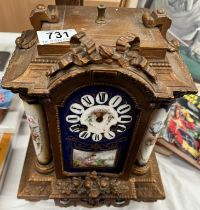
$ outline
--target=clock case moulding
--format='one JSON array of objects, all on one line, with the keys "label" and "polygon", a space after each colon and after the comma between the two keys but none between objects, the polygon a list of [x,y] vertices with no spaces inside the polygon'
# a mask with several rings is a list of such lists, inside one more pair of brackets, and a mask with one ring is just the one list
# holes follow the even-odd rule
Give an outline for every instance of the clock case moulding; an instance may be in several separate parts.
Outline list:
[{"label": "clock case moulding", "polygon": [[[18,197],[29,200],[54,199],[56,204],[62,206],[67,206],[79,204],[89,206],[111,205],[118,206],[127,205],[130,200],[143,201],[155,201],[159,199],[164,199],[165,196],[155,156],[153,151],[158,131],[149,136],[148,129],[154,118],[159,119],[159,110],[163,107],[169,107],[176,97],[180,97],[187,93],[197,93],[196,88],[188,71],[178,52],[178,45],[177,41],[165,36],[172,22],[163,10],[150,12],[144,9],[106,8],[104,6],[94,7],[59,6],[47,6],[39,5],[31,12],[30,19],[33,29],[24,31],[20,37],[16,39],[16,49],[11,59],[3,80],[3,87],[18,93],[24,102],[26,112],[32,134],[25,161],[18,193]],[[82,88],[94,85],[106,85],[120,88],[133,98],[139,112],[138,118],[134,128],[123,169],[120,173],[104,173],[93,170],[73,173],[64,171],[63,164],[61,133],[59,121],[59,109],[73,92]],[[67,42],[43,45],[38,44],[36,30],[53,30],[73,28],[78,32]],[[42,152],[34,151],[33,144],[38,138],[42,147]]]}]

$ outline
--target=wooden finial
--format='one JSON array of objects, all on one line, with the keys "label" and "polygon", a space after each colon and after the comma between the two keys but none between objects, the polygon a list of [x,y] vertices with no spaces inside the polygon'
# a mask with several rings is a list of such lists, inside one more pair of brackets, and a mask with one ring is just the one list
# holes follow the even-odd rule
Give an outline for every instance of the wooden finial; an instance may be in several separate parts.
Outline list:
[{"label": "wooden finial", "polygon": [[105,24],[106,23],[105,18],[105,13],[106,7],[103,5],[99,5],[97,6],[98,14],[98,18],[97,16],[96,23],[99,24]]}]

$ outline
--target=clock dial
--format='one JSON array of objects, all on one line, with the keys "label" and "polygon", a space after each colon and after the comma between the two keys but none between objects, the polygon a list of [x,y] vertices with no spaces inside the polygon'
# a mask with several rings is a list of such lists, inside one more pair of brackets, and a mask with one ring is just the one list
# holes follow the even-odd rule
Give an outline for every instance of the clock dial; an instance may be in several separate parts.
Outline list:
[{"label": "clock dial", "polygon": [[[87,94],[80,97],[79,101],[70,105],[70,111],[73,112],[66,116],[66,121],[71,124],[72,124],[69,129],[72,132],[79,133],[79,138],[83,139],[87,139],[90,137],[94,142],[98,142],[104,139],[109,140],[114,139],[117,135],[117,133],[121,133],[126,131],[128,124],[130,124],[132,120],[131,112],[131,105],[125,100],[123,100],[123,95],[119,95],[109,96],[109,92],[101,91],[95,94],[91,95]],[[83,131],[79,128],[83,125],[85,126],[85,130]],[[114,125],[118,129],[111,130]]]},{"label": "clock dial", "polygon": [[63,153],[63,167],[66,172],[86,172],[90,170],[94,170],[98,172],[115,173],[120,173],[122,172],[130,145],[135,125],[138,118],[139,112],[132,97],[120,88],[107,85],[92,85],[90,86],[82,87],[73,92],[66,100],[63,105],[63,107],[59,107],[60,126],[61,136],[61,145]]}]

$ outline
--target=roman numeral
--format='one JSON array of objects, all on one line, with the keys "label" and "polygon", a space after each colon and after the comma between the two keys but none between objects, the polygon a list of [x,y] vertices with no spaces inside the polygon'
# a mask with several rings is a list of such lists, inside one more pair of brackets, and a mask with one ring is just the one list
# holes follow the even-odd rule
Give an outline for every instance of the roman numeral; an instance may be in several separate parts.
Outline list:
[{"label": "roman numeral", "polygon": [[102,135],[100,134],[93,134],[92,136],[92,140],[96,142],[100,141],[102,139]]},{"label": "roman numeral", "polygon": [[114,139],[116,135],[115,134],[113,131],[110,131],[104,134],[105,138],[110,139]]},{"label": "roman numeral", "polygon": [[99,92],[96,97],[96,102],[99,104],[104,104],[108,99],[108,94],[105,92]]},{"label": "roman numeral", "polygon": [[69,130],[72,132],[79,132],[80,130],[80,125],[78,124],[73,124],[75,125],[70,126]]},{"label": "roman numeral", "polygon": [[66,117],[66,121],[70,123],[75,123],[79,122],[80,119],[79,116],[75,115],[69,115],[67,116]]},{"label": "roman numeral", "polygon": [[83,106],[79,105],[81,104],[75,103],[71,105],[70,108],[71,111],[76,114],[81,114],[85,111],[84,110]]},{"label": "roman numeral", "polygon": [[132,117],[129,115],[123,115],[118,118],[118,122],[123,123],[128,123],[132,121]]},{"label": "roman numeral", "polygon": [[84,95],[81,99],[81,103],[86,107],[90,107],[94,105],[94,98],[90,95]]},{"label": "roman numeral", "polygon": [[117,95],[113,97],[112,97],[109,102],[109,105],[113,107],[117,107],[122,101],[122,97],[118,95]]},{"label": "roman numeral", "polygon": [[125,131],[126,130],[126,126],[121,124],[118,124],[116,129],[118,133],[119,131],[120,133]]},{"label": "roman numeral", "polygon": [[120,114],[124,114],[128,112],[129,110],[130,112],[131,106],[128,104],[124,104],[122,105],[117,108],[117,112]]},{"label": "roman numeral", "polygon": [[84,139],[85,139],[89,138],[91,133],[87,131],[83,131],[79,134],[79,138]]}]

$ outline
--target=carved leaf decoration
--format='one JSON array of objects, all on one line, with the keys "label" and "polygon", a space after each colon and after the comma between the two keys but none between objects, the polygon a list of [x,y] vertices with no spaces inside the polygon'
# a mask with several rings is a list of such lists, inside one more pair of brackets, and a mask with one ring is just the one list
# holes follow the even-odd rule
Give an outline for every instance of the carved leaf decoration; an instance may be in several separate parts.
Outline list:
[{"label": "carved leaf decoration", "polygon": [[20,37],[17,38],[15,42],[16,46],[20,48],[21,49],[28,49],[32,47],[37,41],[37,37],[35,31],[33,30],[26,30],[28,31],[23,31]]},{"label": "carved leaf decoration", "polygon": [[110,46],[102,45],[100,45],[99,48],[99,54],[104,58],[112,58],[114,54],[114,48]]},{"label": "carved leaf decoration", "polygon": [[87,52],[85,48],[81,46],[79,46],[77,47],[72,49],[73,52],[72,57],[73,63],[79,66],[82,66],[86,64],[90,61],[90,59]]},{"label": "carved leaf decoration", "polygon": [[148,61],[142,56],[137,56],[137,57],[132,59],[130,62],[130,64],[137,67],[144,68],[148,65]]},{"label": "carved leaf decoration", "polygon": [[127,69],[130,65],[129,66],[129,61],[123,57],[120,57],[118,60],[119,65],[124,68]]},{"label": "carved leaf decoration", "polygon": [[66,54],[60,59],[60,60],[58,64],[59,66],[59,68],[63,69],[65,67],[69,65],[73,62],[72,57],[72,53],[71,52]]},{"label": "carved leaf decoration", "polygon": [[99,63],[103,60],[102,59],[97,52],[96,49],[95,42],[94,44],[93,40],[89,39],[84,32],[79,32],[71,38],[70,42],[73,53],[72,56],[73,63],[80,66],[85,65],[89,62]]},{"label": "carved leaf decoration", "polygon": [[81,43],[80,39],[85,36],[85,33],[84,32],[80,32],[71,37],[70,42],[70,44],[71,46],[76,45],[80,45]]},{"label": "carved leaf decoration", "polygon": [[103,58],[99,55],[100,54],[96,52],[94,53],[93,53],[89,56],[92,62],[98,64],[103,62],[102,59]]},{"label": "carved leaf decoration", "polygon": [[135,67],[139,68],[146,73],[149,77],[150,75],[151,79],[155,80],[156,78],[156,71],[151,68],[150,67],[148,64],[148,62],[146,58],[142,56],[137,56],[139,57],[133,58],[134,59],[130,60],[130,64]]},{"label": "carved leaf decoration", "polygon": [[168,51],[170,52],[174,52],[179,50],[180,44],[178,40],[174,39],[175,40],[168,41]]},{"label": "carved leaf decoration", "polygon": [[131,51],[132,50],[133,50],[138,48],[140,44],[140,40],[139,37],[132,33],[128,33],[126,36],[122,36],[117,40],[116,45],[116,50],[120,52],[125,52],[129,47]]},{"label": "carved leaf decoration", "polygon": [[139,56],[139,52],[137,51],[128,51],[126,54],[126,55],[129,59],[138,57]]},{"label": "carved leaf decoration", "polygon": [[115,178],[112,178],[104,176],[100,176],[94,171],[83,177],[73,177],[66,180],[64,178],[63,180],[59,179],[52,183],[54,186],[52,187],[54,190],[56,194],[61,194],[66,196],[70,195],[71,196],[74,194],[84,195],[89,197],[93,199],[97,198],[100,196],[104,195],[109,196],[113,196],[115,195],[125,197],[130,196],[134,197],[134,194],[130,194],[131,190],[135,192],[135,180],[131,185],[127,185],[127,182],[122,181]]}]

